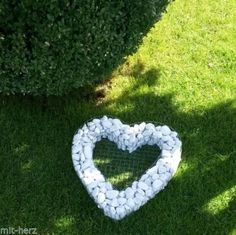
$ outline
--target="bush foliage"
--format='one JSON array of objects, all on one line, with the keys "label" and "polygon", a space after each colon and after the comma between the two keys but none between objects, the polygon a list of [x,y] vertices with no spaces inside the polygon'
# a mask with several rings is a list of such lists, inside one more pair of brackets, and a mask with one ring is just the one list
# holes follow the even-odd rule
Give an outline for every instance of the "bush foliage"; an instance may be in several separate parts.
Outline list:
[{"label": "bush foliage", "polygon": [[134,51],[142,37],[158,18],[168,0],[124,0],[120,1],[106,0],[81,0],[43,1],[23,0],[17,1],[2,0],[0,3],[0,93],[5,94],[14,94],[19,93],[37,95],[61,95],[66,93],[73,89],[102,80],[111,70],[121,62],[124,56]]}]

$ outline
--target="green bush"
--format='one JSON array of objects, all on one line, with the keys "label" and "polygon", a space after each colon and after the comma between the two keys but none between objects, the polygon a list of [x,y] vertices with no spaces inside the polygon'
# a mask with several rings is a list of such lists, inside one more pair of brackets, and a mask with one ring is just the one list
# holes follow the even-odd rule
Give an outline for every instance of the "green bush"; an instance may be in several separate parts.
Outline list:
[{"label": "green bush", "polygon": [[167,0],[124,0],[120,1],[108,0],[60,0],[43,0],[39,1],[27,0],[2,0],[0,3],[0,93],[5,94],[14,94],[19,93],[37,95],[60,95],[66,93],[72,89],[93,83],[101,80],[115,68],[122,60],[124,56],[134,51],[142,37],[157,19],[167,3]]}]

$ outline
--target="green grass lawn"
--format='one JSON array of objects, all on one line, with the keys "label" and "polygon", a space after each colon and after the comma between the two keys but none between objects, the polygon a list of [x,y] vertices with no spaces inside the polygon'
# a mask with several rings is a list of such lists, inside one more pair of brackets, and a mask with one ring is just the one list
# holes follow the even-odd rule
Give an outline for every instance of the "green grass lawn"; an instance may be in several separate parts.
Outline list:
[{"label": "green grass lawn", "polygon": [[[0,128],[1,132],[0,149],[0,187],[0,227],[36,227],[39,234],[153,234],[236,234],[236,13],[236,2],[232,0],[206,1],[178,0],[170,3],[161,20],[154,25],[135,54],[128,57],[126,62],[114,71],[109,81],[97,87],[94,94],[85,98],[78,94],[72,94],[62,98],[50,98],[46,101],[40,98],[20,97],[1,97],[0,114]],[[73,169],[71,157],[71,144],[73,135],[77,128],[89,119],[106,114],[115,116],[129,123],[141,122],[147,120],[163,123],[172,127],[179,133],[183,143],[182,161],[176,175],[164,190],[139,210],[119,222],[115,222],[104,216],[86,192]]]}]

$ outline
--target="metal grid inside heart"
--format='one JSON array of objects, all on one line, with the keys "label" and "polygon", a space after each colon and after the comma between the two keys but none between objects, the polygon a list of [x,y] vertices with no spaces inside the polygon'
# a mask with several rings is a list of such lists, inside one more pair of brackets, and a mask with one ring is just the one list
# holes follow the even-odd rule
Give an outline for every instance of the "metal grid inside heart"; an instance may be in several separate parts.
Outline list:
[{"label": "metal grid inside heart", "polygon": [[94,151],[94,161],[99,170],[101,170],[108,181],[112,183],[114,187],[120,190],[130,186],[133,181],[138,179],[142,174],[156,162],[158,157],[160,154],[160,149],[156,146],[150,146],[146,145],[138,149],[132,153],[130,153],[127,151],[123,151],[118,149],[115,143],[109,141],[109,140],[104,139],[99,142],[97,142]]}]

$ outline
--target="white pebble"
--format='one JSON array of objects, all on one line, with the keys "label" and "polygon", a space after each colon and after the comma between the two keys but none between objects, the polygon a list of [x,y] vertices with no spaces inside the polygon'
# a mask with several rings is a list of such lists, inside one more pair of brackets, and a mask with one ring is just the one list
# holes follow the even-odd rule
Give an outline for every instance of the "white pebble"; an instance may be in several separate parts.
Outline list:
[{"label": "white pebble", "polygon": [[147,174],[145,174],[141,176],[140,181],[144,181],[150,176]]},{"label": "white pebble", "polygon": [[112,199],[111,204],[111,206],[115,207],[119,206],[119,203],[117,198],[113,198],[115,199]]},{"label": "white pebble", "polygon": [[117,214],[116,213],[116,211],[114,207],[110,207],[110,213],[113,215]]},{"label": "white pebble", "polygon": [[162,174],[166,172],[167,170],[168,169],[164,166],[160,165],[158,169],[159,173]]},{"label": "white pebble", "polygon": [[141,193],[136,193],[135,196],[135,198],[138,198],[141,202],[144,198],[144,195],[140,194]]},{"label": "white pebble", "polygon": [[161,154],[163,158],[164,157],[171,157],[172,156],[171,152],[166,150],[162,150]]},{"label": "white pebble", "polygon": [[133,199],[129,198],[127,201],[127,205],[131,208],[135,207],[135,204]]},{"label": "white pebble", "polygon": [[124,206],[120,206],[116,208],[117,213],[121,215],[124,213],[125,213],[125,211]]},{"label": "white pebble", "polygon": [[126,198],[133,198],[134,196],[134,190],[132,188],[128,187],[125,191],[125,194]]},{"label": "white pebble", "polygon": [[157,174],[153,174],[152,177],[153,180],[155,180],[159,178],[159,175]]},{"label": "white pebble", "polygon": [[138,183],[138,187],[144,190],[147,190],[149,188],[147,184],[141,181]]},{"label": "white pebble", "polygon": [[125,204],[127,200],[125,198],[121,197],[122,198],[118,198],[118,201],[119,205],[124,205]]},{"label": "white pebble", "polygon": [[106,196],[108,199],[112,199],[117,197],[119,193],[119,191],[115,190],[111,190],[106,192]]},{"label": "white pebble", "polygon": [[132,184],[132,189],[135,190],[137,189],[138,182],[136,181],[135,180]]},{"label": "white pebble", "polygon": [[94,198],[98,196],[99,190],[97,187],[93,189],[95,190],[92,191],[92,194]]},{"label": "white pebble", "polygon": [[158,179],[154,181],[152,187],[153,185],[153,188],[156,192],[158,189],[158,191],[162,189],[163,183],[161,180]]},{"label": "white pebble", "polygon": [[101,193],[101,191],[98,195],[97,200],[99,204],[103,203],[105,201],[105,197],[104,193]]},{"label": "white pebble", "polygon": [[169,127],[165,125],[161,127],[161,131],[163,135],[170,135],[171,131]]},{"label": "white pebble", "polygon": [[147,171],[147,174],[152,175],[156,173],[157,173],[157,166],[155,166],[151,168]]},{"label": "white pebble", "polygon": [[120,197],[125,197],[125,192],[124,191],[120,191],[119,194]]},{"label": "white pebble", "polygon": [[153,192],[152,189],[148,189],[146,192],[146,196],[148,197],[152,197],[153,196]]}]

